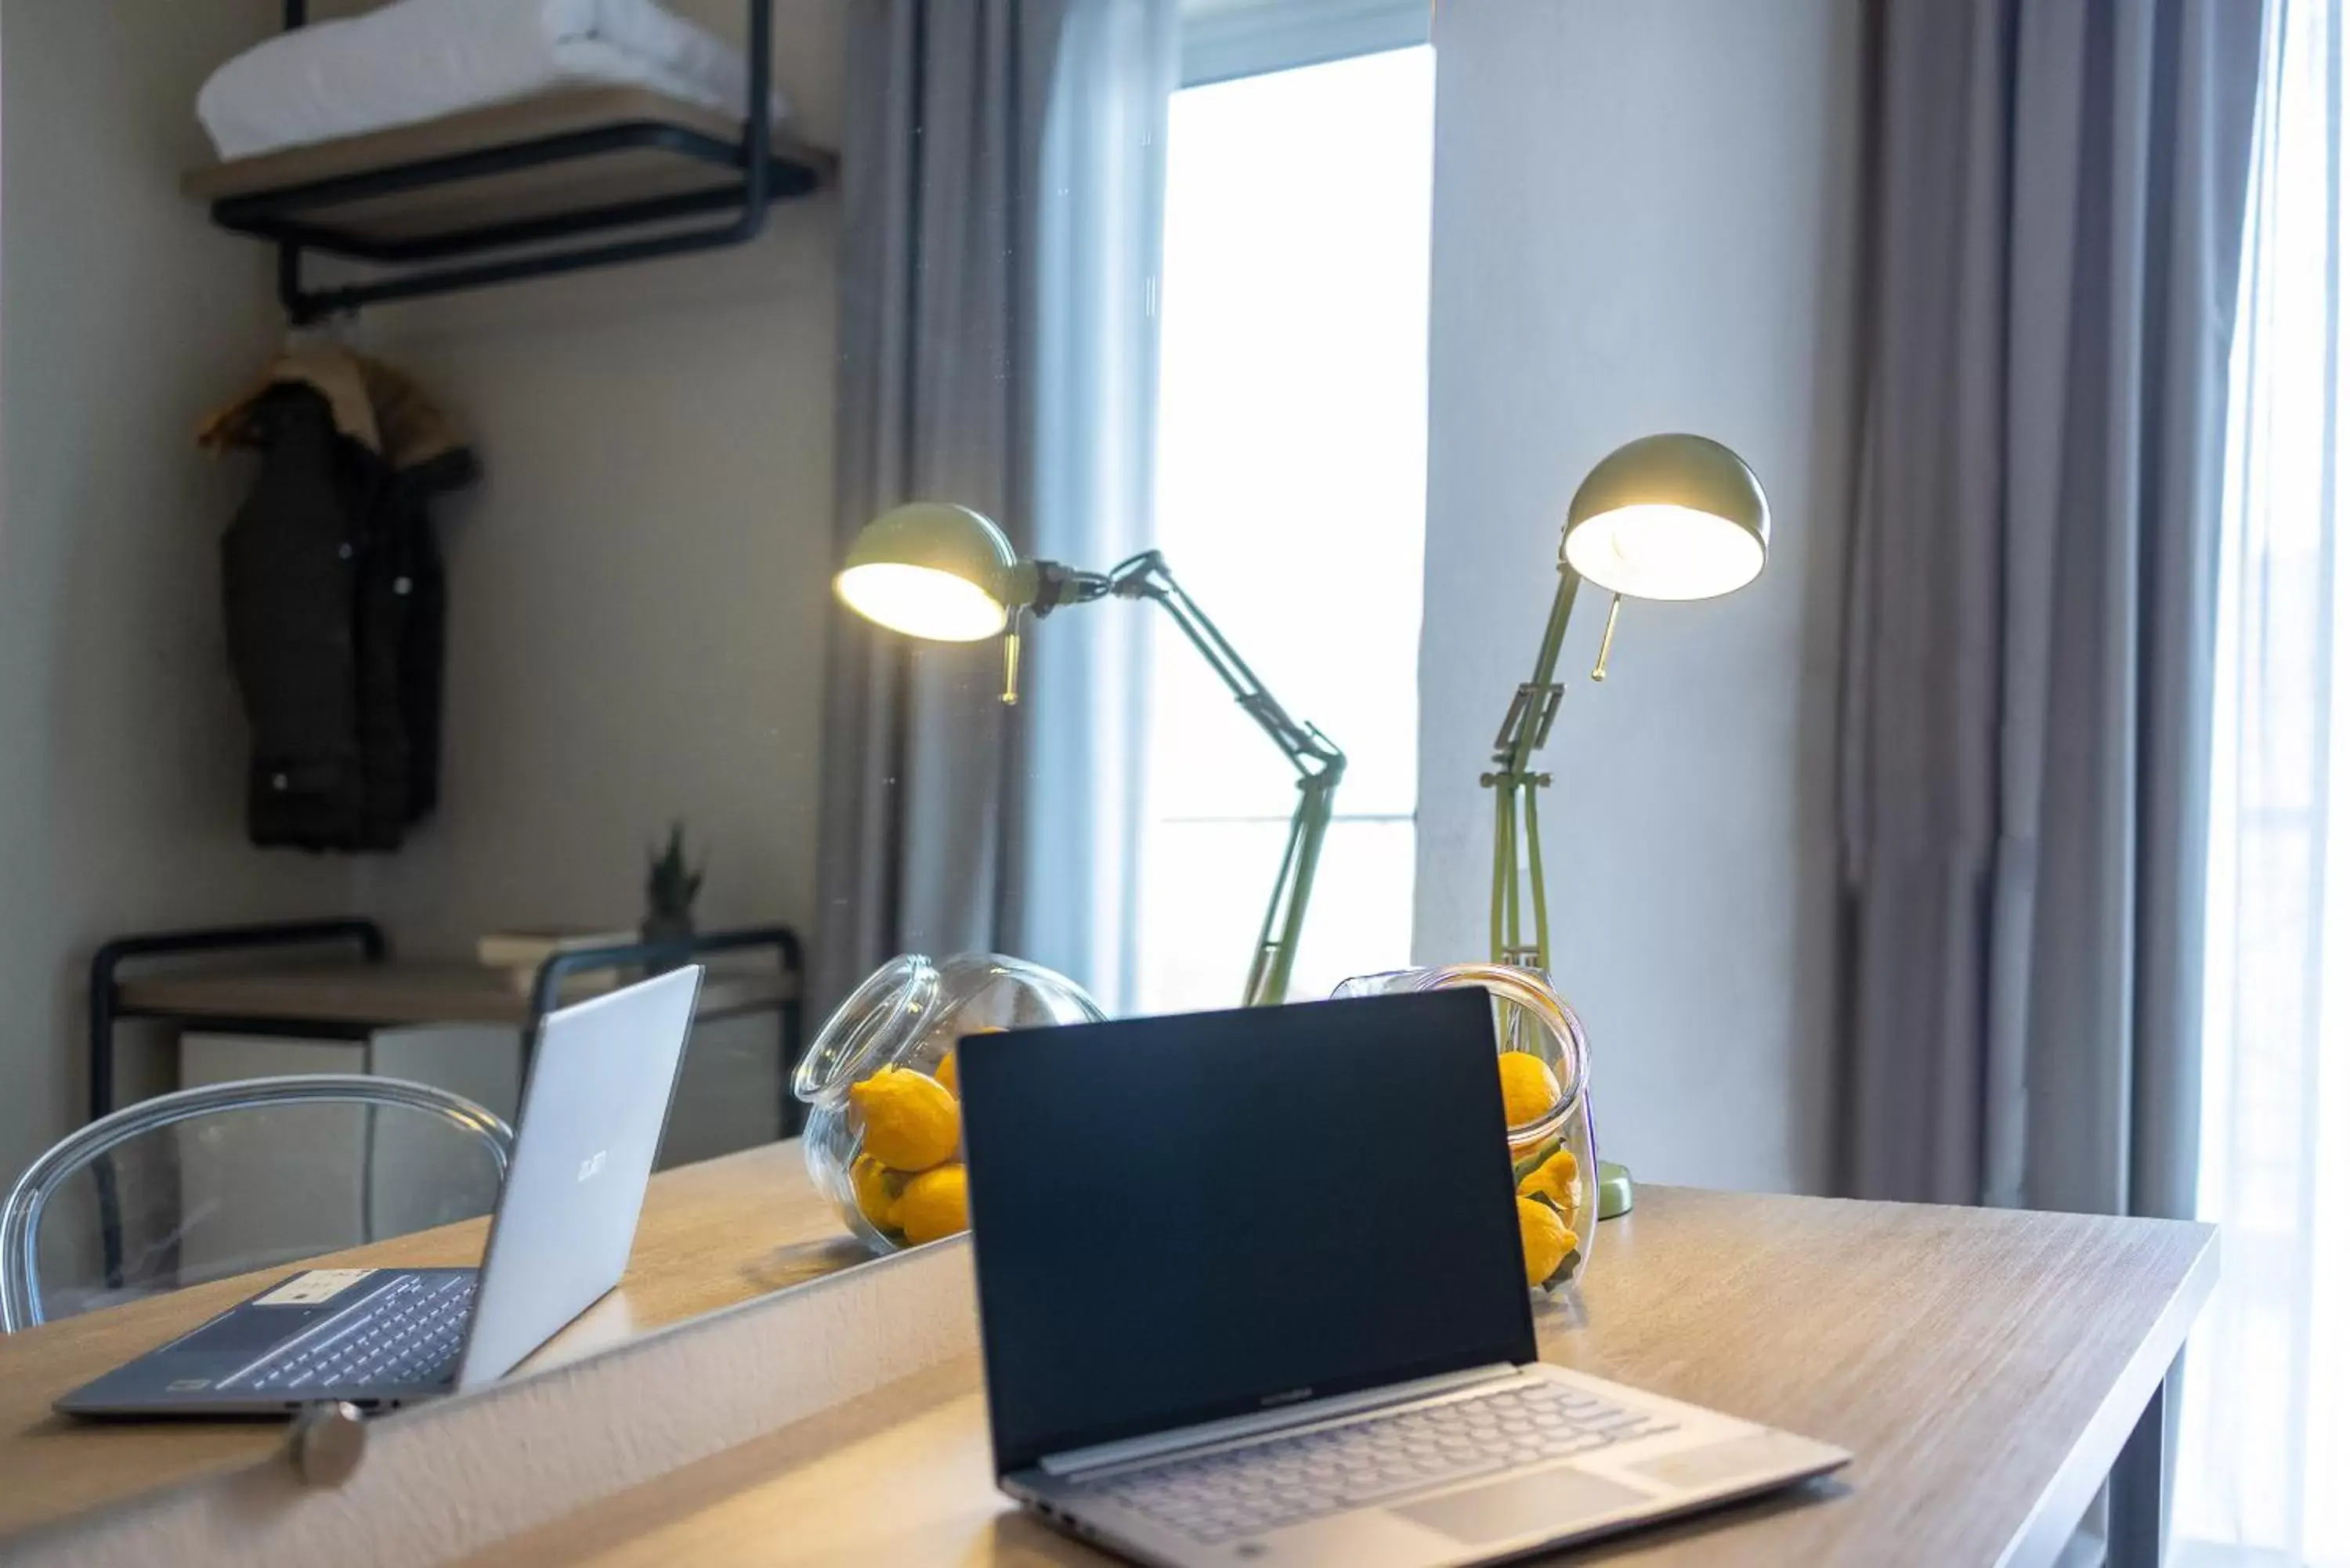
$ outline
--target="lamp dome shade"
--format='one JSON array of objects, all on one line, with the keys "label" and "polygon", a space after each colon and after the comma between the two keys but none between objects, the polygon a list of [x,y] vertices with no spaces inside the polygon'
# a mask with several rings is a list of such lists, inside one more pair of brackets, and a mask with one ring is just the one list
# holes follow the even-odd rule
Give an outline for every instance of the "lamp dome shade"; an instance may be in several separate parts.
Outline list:
[{"label": "lamp dome shade", "polygon": [[972,509],[942,503],[916,503],[896,508],[869,522],[860,532],[834,583],[837,595],[852,609],[880,625],[907,635],[940,641],[976,642],[1003,631],[1014,606],[1026,601],[1018,586],[1023,565],[1007,537],[994,523]]},{"label": "lamp dome shade", "polygon": [[1690,600],[1718,597],[1743,587],[1760,574],[1767,558],[1770,532],[1769,503],[1755,474],[1737,454],[1719,442],[1693,434],[1660,434],[1632,441],[1604,458],[1587,475],[1570,504],[1562,548],[1566,563],[1586,579],[1617,594],[1648,599]]}]

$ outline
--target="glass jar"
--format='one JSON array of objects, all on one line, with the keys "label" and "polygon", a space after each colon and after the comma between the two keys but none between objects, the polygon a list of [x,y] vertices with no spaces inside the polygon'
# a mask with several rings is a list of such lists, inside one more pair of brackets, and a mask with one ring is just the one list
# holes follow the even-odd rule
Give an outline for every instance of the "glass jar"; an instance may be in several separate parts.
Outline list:
[{"label": "glass jar", "polygon": [[1493,1001],[1496,1051],[1501,1059],[1510,1147],[1530,1284],[1551,1292],[1581,1279],[1597,1212],[1596,1168],[1587,1092],[1589,1055],[1586,1036],[1577,1016],[1550,983],[1536,971],[1511,966],[1472,963],[1387,972],[1347,981],[1335,993],[1342,998],[1468,987],[1483,988]]},{"label": "glass jar", "polygon": [[1080,986],[1056,972],[1020,960],[988,953],[932,959],[903,954],[877,970],[826,1022],[795,1074],[794,1091],[811,1109],[803,1133],[804,1157],[812,1180],[832,1203],[848,1230],[876,1253],[887,1253],[963,1231],[969,1222],[952,1050],[968,1034],[1103,1020],[1105,1015]]}]

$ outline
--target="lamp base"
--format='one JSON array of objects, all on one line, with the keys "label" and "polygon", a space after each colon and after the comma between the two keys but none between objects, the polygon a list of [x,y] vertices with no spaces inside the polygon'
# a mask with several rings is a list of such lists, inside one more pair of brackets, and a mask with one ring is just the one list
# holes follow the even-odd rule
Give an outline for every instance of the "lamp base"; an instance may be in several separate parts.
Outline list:
[{"label": "lamp base", "polygon": [[1634,1183],[1628,1169],[1620,1164],[1604,1160],[1599,1162],[1596,1195],[1598,1218],[1602,1220],[1616,1219],[1630,1211],[1634,1205]]}]

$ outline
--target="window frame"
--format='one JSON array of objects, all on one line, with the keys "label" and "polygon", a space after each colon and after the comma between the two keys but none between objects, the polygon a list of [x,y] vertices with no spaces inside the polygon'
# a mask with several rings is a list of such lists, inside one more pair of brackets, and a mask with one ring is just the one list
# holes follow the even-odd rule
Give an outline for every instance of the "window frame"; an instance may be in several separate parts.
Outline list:
[{"label": "window frame", "polygon": [[1180,22],[1181,86],[1187,88],[1431,43],[1431,0],[1184,0]]}]

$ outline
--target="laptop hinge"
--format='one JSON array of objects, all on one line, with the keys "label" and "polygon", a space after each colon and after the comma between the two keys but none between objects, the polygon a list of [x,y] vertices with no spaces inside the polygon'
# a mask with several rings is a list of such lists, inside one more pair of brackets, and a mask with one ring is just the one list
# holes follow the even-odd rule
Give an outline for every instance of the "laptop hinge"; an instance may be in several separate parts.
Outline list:
[{"label": "laptop hinge", "polygon": [[1045,1456],[1038,1468],[1055,1478],[1067,1478],[1277,1431],[1286,1433],[1324,1421],[1423,1399],[1520,1376],[1522,1369],[1509,1363],[1500,1363],[1317,1400],[1305,1400],[1259,1412]]}]

